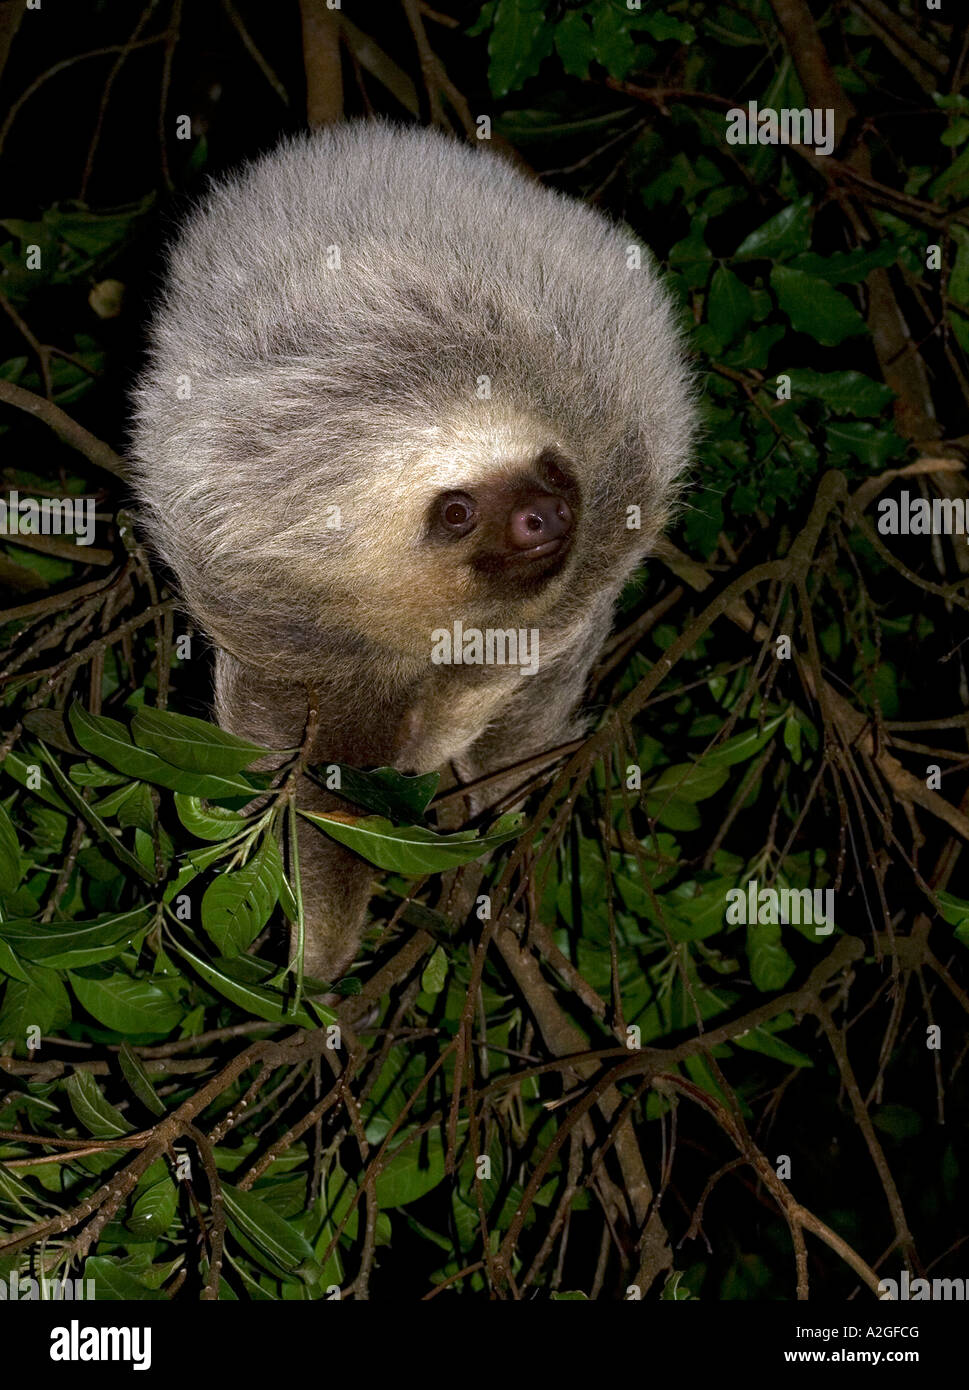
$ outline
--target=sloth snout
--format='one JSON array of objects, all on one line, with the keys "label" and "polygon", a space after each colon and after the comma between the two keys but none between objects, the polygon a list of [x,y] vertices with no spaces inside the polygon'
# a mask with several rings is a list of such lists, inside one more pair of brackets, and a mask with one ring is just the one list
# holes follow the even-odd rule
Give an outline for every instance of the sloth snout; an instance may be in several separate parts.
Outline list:
[{"label": "sloth snout", "polygon": [[540,547],[544,550],[550,543],[562,541],[569,536],[573,526],[573,514],[567,502],[562,497],[550,494],[536,493],[514,507],[509,517],[508,536],[511,547],[520,550],[532,550]]}]

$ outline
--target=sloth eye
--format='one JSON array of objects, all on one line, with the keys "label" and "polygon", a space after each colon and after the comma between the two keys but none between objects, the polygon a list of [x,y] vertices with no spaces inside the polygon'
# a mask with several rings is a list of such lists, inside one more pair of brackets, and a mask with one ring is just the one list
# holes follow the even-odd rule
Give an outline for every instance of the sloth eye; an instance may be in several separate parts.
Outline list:
[{"label": "sloth eye", "polygon": [[552,487],[558,490],[563,490],[569,486],[569,481],[566,475],[563,471],[554,461],[548,460],[543,460],[543,466],[545,475],[548,482]]},{"label": "sloth eye", "polygon": [[468,533],[476,525],[477,515],[473,501],[464,494],[450,494],[441,499],[439,507],[439,515],[446,528],[453,533],[463,535]]}]

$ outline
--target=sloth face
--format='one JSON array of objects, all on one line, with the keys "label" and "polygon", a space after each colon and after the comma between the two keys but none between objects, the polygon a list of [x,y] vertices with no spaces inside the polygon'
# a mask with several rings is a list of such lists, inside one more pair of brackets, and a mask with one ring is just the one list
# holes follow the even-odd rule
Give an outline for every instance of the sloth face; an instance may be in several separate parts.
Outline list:
[{"label": "sloth face", "polygon": [[[326,586],[317,609],[329,622],[378,642],[388,653],[427,664],[432,634],[458,620],[477,628],[540,627],[549,650],[554,629],[569,627],[574,606],[570,595],[585,546],[587,530],[585,480],[595,466],[581,445],[563,436],[547,421],[492,402],[487,410],[479,404],[410,425],[397,421],[386,467],[373,471],[374,444],[363,435],[359,443],[361,459],[370,459],[371,478],[364,496],[350,484],[342,502],[347,529],[333,532],[323,563],[308,556],[298,567],[298,578],[308,594],[321,580]],[[312,533],[301,524],[300,535]]]},{"label": "sloth face", "polygon": [[485,582],[521,591],[538,587],[561,571],[572,548],[581,500],[580,490],[568,461],[557,450],[544,450],[529,467],[488,476],[467,488],[448,489],[436,495],[427,511],[425,535],[427,543],[443,552],[439,558],[466,565],[472,574]]}]

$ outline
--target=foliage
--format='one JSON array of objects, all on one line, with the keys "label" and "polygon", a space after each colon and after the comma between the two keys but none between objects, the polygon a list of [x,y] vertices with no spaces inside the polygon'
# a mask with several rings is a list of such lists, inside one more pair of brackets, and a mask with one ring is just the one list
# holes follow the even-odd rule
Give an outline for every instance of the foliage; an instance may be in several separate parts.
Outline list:
[{"label": "foliage", "polygon": [[[493,114],[494,131],[555,183],[625,219],[662,259],[705,384],[703,442],[675,537],[627,590],[591,694],[596,721],[586,745],[535,771],[526,817],[468,828],[434,780],[337,766],[346,814],[310,819],[384,871],[363,958],[333,992],[285,962],[302,914],[292,794],[300,750],[270,772],[251,770],[266,754],[205,720],[207,658],[140,548],[103,443],[67,434],[52,404],[116,444],[125,436],[119,378],[143,310],[131,292],[169,195],[105,170],[58,128],[45,191],[19,109],[6,128],[0,391],[6,487],[40,495],[98,493],[98,550],[53,537],[5,537],[0,578],[11,594],[0,688],[8,729],[0,772],[0,1131],[0,1270],[81,1266],[104,1299],[460,1296],[790,1298],[801,1278],[828,1297],[847,1295],[859,1281],[818,1231],[832,1229],[873,1269],[894,1237],[903,1257],[958,1274],[955,1199],[969,1152],[941,1119],[964,1104],[965,971],[969,902],[965,865],[965,543],[959,538],[881,537],[870,507],[898,490],[964,498],[969,290],[969,105],[951,25],[907,9],[873,26],[864,7],[804,10],[828,56],[838,101],[836,154],[724,140],[731,107],[817,108],[816,73],[764,0],[725,5],[494,0],[454,7],[460,26],[431,31],[449,77],[424,64],[426,109]],[[262,76],[293,70],[292,37],[241,2],[248,44],[219,5],[193,6],[177,39],[165,130],[208,77],[200,53],[260,50]],[[280,111],[228,72],[229,115],[207,110],[191,141],[166,140],[159,167],[179,187],[276,137]],[[388,75],[361,77],[371,98],[399,117],[417,61],[391,22],[342,31],[357,70]],[[730,920],[731,893],[759,888],[835,895],[834,921]],[[143,108],[135,86],[101,109],[102,139]],[[125,40],[98,8],[91,48]],[[144,60],[160,58],[166,30],[149,15]],[[236,151],[227,132],[244,106],[248,148]],[[56,60],[26,48],[37,77]],[[652,1220],[665,1239],[639,1243]]]}]

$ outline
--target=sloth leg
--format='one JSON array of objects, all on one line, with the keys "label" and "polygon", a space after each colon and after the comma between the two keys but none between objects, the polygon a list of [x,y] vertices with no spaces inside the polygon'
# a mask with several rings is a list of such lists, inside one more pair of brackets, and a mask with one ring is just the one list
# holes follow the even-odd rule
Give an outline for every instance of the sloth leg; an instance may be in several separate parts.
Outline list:
[{"label": "sloth leg", "polygon": [[[305,920],[304,970],[307,975],[334,984],[352,965],[365,927],[367,907],[373,890],[374,867],[328,838],[324,832],[309,822],[301,821],[298,831],[299,868]],[[346,803],[326,793],[305,778],[301,778],[297,795],[300,808],[320,812],[346,808]],[[296,950],[295,928],[291,940],[292,953]]]},{"label": "sloth leg", "polygon": [[[301,820],[298,830],[299,869],[305,919],[304,972],[322,981],[335,982],[351,966],[362,935],[374,872],[373,867],[332,840],[311,823]],[[308,702],[303,687],[273,681],[219,650],[216,661],[216,711],[219,724],[228,731],[269,748],[283,749],[299,746],[305,730]],[[297,806],[317,812],[346,808],[345,804],[303,776],[297,784]],[[309,750],[309,761],[337,758],[344,759],[323,711],[320,740],[327,740],[326,750],[318,746]],[[267,758],[259,767],[278,768],[282,758]],[[294,929],[291,947],[296,948]]]}]

